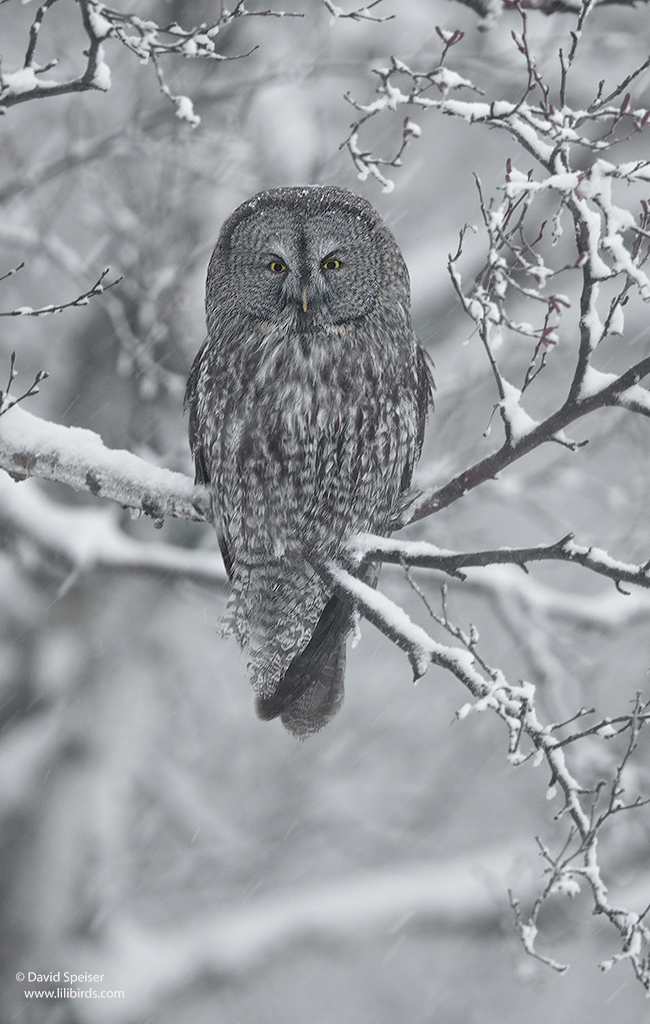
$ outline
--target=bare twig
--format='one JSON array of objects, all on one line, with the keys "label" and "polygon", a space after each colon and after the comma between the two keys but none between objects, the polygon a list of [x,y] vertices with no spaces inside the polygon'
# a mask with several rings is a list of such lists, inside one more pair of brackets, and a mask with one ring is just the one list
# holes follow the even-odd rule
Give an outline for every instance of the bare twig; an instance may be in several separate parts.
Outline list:
[{"label": "bare twig", "polygon": [[10,368],[7,384],[4,392],[0,391],[0,417],[26,398],[31,397],[39,393],[39,389],[38,385],[49,376],[48,372],[42,370],[38,371],[29,389],[19,396],[15,397],[10,394],[12,384],[17,375],[15,367],[16,353],[15,351],[11,353]]},{"label": "bare twig", "polygon": [[335,20],[344,19],[349,19],[355,21],[366,21],[383,22],[394,19],[395,15],[378,16],[371,13],[371,10],[378,6],[383,0],[375,0],[367,5],[349,13],[345,13],[340,7],[331,0],[320,0]]},{"label": "bare twig", "polygon": [[23,269],[25,265],[24,261],[19,264],[19,265],[5,273],[4,275],[0,276],[0,282],[5,280],[12,276],[22,269]]},{"label": "bare twig", "polygon": [[50,304],[36,309],[27,306],[19,307],[10,311],[0,311],[0,317],[33,316],[37,317],[61,312],[67,309],[88,305],[91,299],[96,296],[101,295],[121,282],[121,276],[107,284],[103,283],[111,268],[106,268],[91,288],[74,299],[62,304]]}]

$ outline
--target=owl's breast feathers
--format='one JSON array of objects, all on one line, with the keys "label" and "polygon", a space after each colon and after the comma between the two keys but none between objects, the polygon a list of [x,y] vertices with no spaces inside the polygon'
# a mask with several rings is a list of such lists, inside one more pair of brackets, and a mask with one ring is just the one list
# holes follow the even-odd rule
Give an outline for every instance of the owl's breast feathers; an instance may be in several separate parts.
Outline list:
[{"label": "owl's breast feathers", "polygon": [[215,521],[220,527],[230,566],[250,565],[308,547],[332,555],[347,535],[361,531],[385,532],[398,509],[401,495],[407,489],[421,448],[431,389],[429,369],[412,331],[402,330],[399,343],[374,337],[373,332],[360,323],[349,332],[321,332],[308,335],[251,332],[244,342],[222,338],[219,344],[207,342],[194,363],[188,385],[191,440],[198,482],[210,483]]}]

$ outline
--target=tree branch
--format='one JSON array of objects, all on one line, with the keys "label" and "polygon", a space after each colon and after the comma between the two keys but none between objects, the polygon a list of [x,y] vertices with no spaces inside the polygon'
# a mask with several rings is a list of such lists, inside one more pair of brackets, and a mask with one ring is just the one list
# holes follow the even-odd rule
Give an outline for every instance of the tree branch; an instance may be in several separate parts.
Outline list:
[{"label": "tree branch", "polygon": [[267,10],[254,12],[246,11],[243,0],[239,0],[230,11],[223,10],[219,18],[209,24],[202,23],[186,30],[176,23],[162,27],[133,13],[125,13],[112,9],[99,0],[76,0],[88,43],[84,53],[86,60],[85,70],[77,77],[60,82],[37,77],[57,65],[56,59],[41,67],[34,58],[45,15],[59,0],[44,0],[37,12],[31,27],[23,68],[13,72],[0,74],[0,114],[10,107],[30,100],[92,90],[109,91],[111,84],[111,73],[105,58],[104,43],[108,40],[117,40],[138,58],[141,64],[154,63],[162,92],[175,103],[177,116],[195,127],[200,120],[194,113],[189,97],[172,94],[166,84],[158,63],[160,57],[172,55],[184,58],[228,61],[251,55],[226,56],[217,51],[214,39],[220,29],[243,17],[303,17],[300,13]]},{"label": "tree branch", "polygon": [[[517,919],[526,951],[535,956],[536,918],[540,906],[553,891],[564,891],[571,895],[580,889],[574,878],[583,878],[591,889],[595,913],[604,915],[617,930],[623,944],[623,951],[601,965],[604,970],[621,959],[629,959],[639,981],[650,991],[650,955],[644,954],[643,947],[650,945],[650,930],[643,922],[643,916],[611,904],[598,861],[598,841],[600,829],[611,816],[621,810],[641,806],[640,798],[625,804],[621,798],[623,793],[622,772],[637,744],[639,732],[649,722],[648,704],[641,702],[638,694],[631,714],[619,720],[621,727],[617,730],[609,723],[601,723],[597,733],[599,739],[606,741],[623,732],[629,732],[628,744],[610,785],[610,797],[604,808],[598,810],[605,783],[593,790],[580,784],[568,766],[564,749],[571,739],[555,735],[556,730],[565,729],[573,721],[547,726],[539,720],[535,705],[536,687],[529,682],[509,683],[500,670],[491,668],[477,654],[478,635],[473,626],[467,635],[449,620],[443,593],[443,616],[435,616],[427,604],[431,616],[464,646],[452,648],[439,643],[411,621],[401,608],[332,562],[313,564],[334,591],[343,596],[391,640],[407,653],[416,679],[424,673],[428,661],[448,670],[470,691],[475,700],[458,709],[458,718],[489,709],[501,718],[508,730],[508,760],[515,767],[531,759],[536,766],[545,758],[552,774],[547,795],[554,800],[558,786],[565,802],[558,816],[566,815],[571,822],[569,835],[559,855],[550,859],[552,873],[551,882],[537,899],[527,922],[518,915]],[[521,749],[525,737],[532,743],[532,750]]]},{"label": "tree branch", "polygon": [[51,304],[35,309],[31,307],[23,306],[10,311],[0,311],[0,317],[32,316],[37,317],[61,312],[67,309],[88,305],[91,299],[106,292],[121,282],[123,278],[119,277],[107,284],[103,283],[110,270],[109,266],[100,275],[98,279],[92,287],[74,299],[61,304]]},{"label": "tree branch", "polygon": [[462,570],[474,566],[487,566],[497,564],[515,564],[524,570],[529,562],[555,560],[577,563],[594,572],[612,579],[618,585],[624,581],[650,589],[650,560],[643,565],[637,566],[617,561],[601,550],[574,544],[574,534],[569,534],[554,544],[515,549],[503,548],[470,553],[447,552],[425,542],[401,542],[391,538],[383,538],[368,534],[353,537],[346,545],[346,550],[361,561],[368,560],[439,570],[456,577],[464,578]]},{"label": "tree branch", "polygon": [[369,12],[380,4],[383,0],[373,0],[365,6],[349,13],[345,13],[341,7],[340,7],[331,0],[320,0],[335,20],[344,19],[349,19],[355,21],[364,21],[383,22],[394,19],[396,15],[377,16]]},{"label": "tree branch", "polygon": [[[479,485],[490,479],[494,479],[501,471],[542,444],[553,441],[566,444],[570,447],[579,447],[575,442],[569,442],[561,436],[565,427],[599,408],[614,406],[626,407],[625,393],[636,386],[638,382],[650,373],[650,355],[646,357],[599,390],[582,398],[568,399],[563,406],[549,417],[460,474],[441,487],[428,489],[420,494],[409,507],[398,524],[399,528],[424,518],[451,504]],[[630,410],[650,415],[650,401],[644,402],[637,397],[636,403],[628,406]],[[648,395],[644,388],[643,394]]]},{"label": "tree branch", "polygon": [[0,418],[0,466],[17,481],[33,476],[66,484],[74,489],[115,501],[125,507],[136,509],[153,518],[156,525],[161,525],[165,516],[202,521],[210,519],[204,488],[195,487],[191,479],[180,473],[154,466],[130,452],[106,448],[100,436],[92,431],[76,427],[67,427],[42,420],[15,406]]}]

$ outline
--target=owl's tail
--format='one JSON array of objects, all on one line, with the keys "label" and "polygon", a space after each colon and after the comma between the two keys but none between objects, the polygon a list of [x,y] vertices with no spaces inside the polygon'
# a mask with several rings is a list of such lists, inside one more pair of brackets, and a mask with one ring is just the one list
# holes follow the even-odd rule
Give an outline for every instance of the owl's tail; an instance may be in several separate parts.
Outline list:
[{"label": "owl's tail", "polygon": [[320,730],[339,710],[343,701],[347,637],[352,627],[352,608],[348,603],[335,596],[330,598],[322,612],[309,642],[302,652],[292,661],[272,696],[268,697],[257,696],[256,707],[258,716],[266,721],[280,716],[283,725],[296,736],[303,738]]},{"label": "owl's tail", "polygon": [[[336,596],[331,596],[325,605],[308,644],[289,666],[271,697],[257,696],[256,707],[258,716],[266,721],[279,716],[286,729],[299,738],[303,739],[324,727],[339,710],[343,702],[346,656],[346,641],[354,625],[353,609],[350,603]],[[376,586],[380,566],[365,562],[358,574],[362,580],[372,586]]]}]

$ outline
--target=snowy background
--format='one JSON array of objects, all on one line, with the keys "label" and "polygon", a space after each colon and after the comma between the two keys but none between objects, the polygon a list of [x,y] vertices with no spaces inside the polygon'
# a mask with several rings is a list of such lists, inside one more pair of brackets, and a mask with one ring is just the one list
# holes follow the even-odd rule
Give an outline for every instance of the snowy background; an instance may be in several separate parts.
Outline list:
[{"label": "snowy background", "polygon": [[[604,975],[595,965],[611,952],[613,935],[590,916],[588,898],[567,907],[560,896],[545,909],[543,951],[573,965],[564,977],[525,957],[513,927],[506,888],[526,898],[536,891],[542,868],[534,836],[558,836],[546,770],[508,765],[503,726],[485,715],[453,718],[467,697],[455,680],[434,667],[414,689],[407,659],[367,623],[349,659],[345,708],[326,730],[302,745],[275,723],[258,722],[236,644],[215,635],[224,600],[215,539],[207,526],[167,520],[163,528],[57,484],[15,483],[0,473],[0,619],[3,1019],[23,1024],[94,1022],[269,1024],[501,1024],[581,1021],[628,1024],[650,1019],[643,993],[625,964]],[[342,96],[371,101],[374,68],[394,54],[416,67],[434,67],[442,49],[434,25],[466,31],[449,62],[493,97],[516,98],[524,81],[507,14],[491,32],[478,32],[476,14],[447,0],[387,0],[377,12],[399,16],[385,23],[335,21],[316,0],[292,3],[304,19],[249,18],[225,29],[218,40],[221,53],[253,55],[231,62],[167,64],[172,91],[190,95],[202,123],[193,131],[158,92],[155,74],[115,44],[106,43],[111,91],[17,104],[0,121],[0,275],[25,260],[25,268],[0,284],[0,310],[64,302],[89,289],[107,265],[123,282],[87,306],[47,318],[5,318],[0,336],[0,388],[15,349],[21,391],[43,367],[52,375],[24,408],[40,417],[97,431],[109,446],[131,450],[157,465],[191,473],[181,395],[190,363],[203,338],[203,275],[221,223],[236,205],[262,188],[309,182],[336,183],[362,193],[380,210],[403,250],[411,275],[416,329],[436,362],[437,397],[419,477],[422,483],[441,482],[494,448],[494,437],[483,437],[495,400],[490,370],[450,285],[445,263],[464,223],[480,221],[473,170],[493,192],[515,147],[506,137],[431,113],[416,117],[423,135],[409,145],[389,195],[374,181],[360,182],[342,143],[354,113]],[[648,683],[650,602],[643,591],[627,597],[576,568],[553,565],[523,573],[486,570],[450,587],[450,605],[461,624],[477,623],[487,660],[537,684],[551,719],[572,715],[582,704],[615,715]],[[550,445],[408,533],[454,549],[549,543],[570,531],[625,561],[648,559],[649,453],[647,421],[606,410],[572,432],[591,443],[577,455]],[[600,77],[618,81],[649,53],[649,11],[606,8],[594,15],[584,47],[578,104],[589,102]],[[649,820],[640,815],[612,832],[602,858],[613,888],[650,901]],[[47,1004],[25,1000],[16,971],[103,973],[103,987],[125,991],[125,1000]],[[75,4],[54,7],[42,31],[42,59],[60,55],[59,75],[75,67],[83,44]],[[20,68],[33,7],[10,2],[0,6],[3,72]],[[552,67],[574,18],[530,15],[530,34],[542,65]],[[214,3],[162,1],[146,5],[161,23],[208,19]],[[119,530],[139,552],[136,568],[83,555]],[[367,140],[390,157],[400,145],[402,111],[371,124]],[[180,574],[159,549],[172,544],[212,573],[214,583]],[[386,566],[380,586],[422,619],[401,571]],[[573,357],[568,335],[553,356],[551,383]],[[642,354],[644,322],[631,320],[627,336]],[[418,575],[435,602],[441,578]],[[598,779],[597,753],[583,769]],[[648,75],[637,86],[648,105]]]}]

